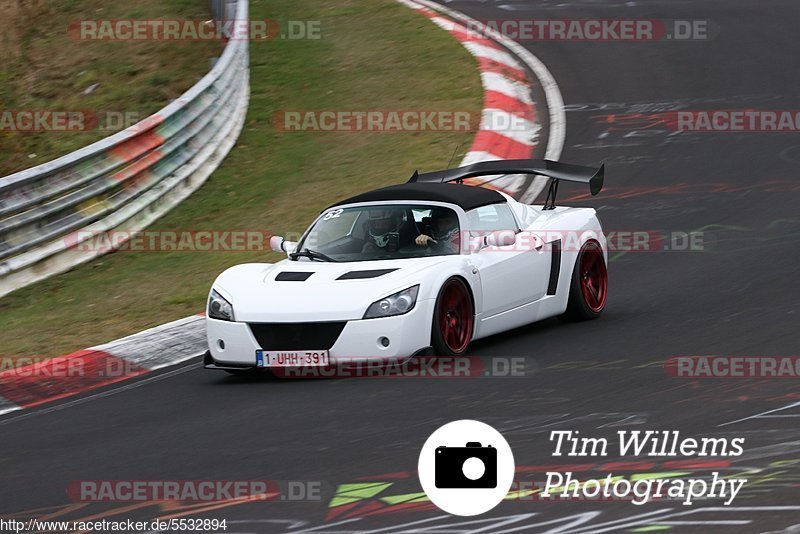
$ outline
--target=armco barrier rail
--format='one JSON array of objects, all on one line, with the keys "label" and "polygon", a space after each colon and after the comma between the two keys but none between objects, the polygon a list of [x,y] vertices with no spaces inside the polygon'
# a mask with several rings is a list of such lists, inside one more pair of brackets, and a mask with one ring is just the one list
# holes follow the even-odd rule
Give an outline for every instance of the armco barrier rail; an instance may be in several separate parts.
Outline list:
[{"label": "armco barrier rail", "polygon": [[[93,235],[113,230],[139,231],[171,209],[199,187],[218,166],[236,141],[243,126],[249,99],[248,37],[241,36],[229,40],[221,56],[209,73],[183,95],[152,116],[125,130],[53,161],[0,178],[0,297],[16,289],[61,272],[107,251],[80,245]],[[218,20],[248,20],[248,0],[213,0],[213,9]]]}]

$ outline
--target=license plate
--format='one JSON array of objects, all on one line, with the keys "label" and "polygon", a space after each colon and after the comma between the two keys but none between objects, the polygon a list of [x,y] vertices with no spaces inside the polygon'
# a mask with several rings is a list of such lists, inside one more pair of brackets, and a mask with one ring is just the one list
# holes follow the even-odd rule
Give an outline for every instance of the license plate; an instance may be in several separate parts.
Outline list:
[{"label": "license plate", "polygon": [[295,367],[318,366],[327,366],[329,363],[329,352],[325,350],[287,351],[274,351],[256,350],[256,363],[257,367]]}]

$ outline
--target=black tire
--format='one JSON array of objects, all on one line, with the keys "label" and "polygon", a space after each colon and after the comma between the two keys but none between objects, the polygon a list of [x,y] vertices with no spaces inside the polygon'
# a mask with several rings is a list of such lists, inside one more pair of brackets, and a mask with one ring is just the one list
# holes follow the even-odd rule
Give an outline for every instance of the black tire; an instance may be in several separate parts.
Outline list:
[{"label": "black tire", "polygon": [[607,270],[602,249],[597,241],[589,240],[582,246],[575,263],[571,279],[567,309],[560,318],[566,321],[582,321],[598,318],[605,307],[608,291],[608,283]]},{"label": "black tire", "polygon": [[434,353],[439,356],[458,356],[464,354],[468,349],[474,330],[474,306],[469,289],[463,280],[457,277],[452,277],[445,282],[440,289],[436,302],[433,315],[431,341]]}]

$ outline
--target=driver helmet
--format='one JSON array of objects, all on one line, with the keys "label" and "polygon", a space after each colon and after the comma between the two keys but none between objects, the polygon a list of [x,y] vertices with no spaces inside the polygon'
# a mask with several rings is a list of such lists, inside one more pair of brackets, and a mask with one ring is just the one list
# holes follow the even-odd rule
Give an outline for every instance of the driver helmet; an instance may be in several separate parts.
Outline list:
[{"label": "driver helmet", "polygon": [[399,231],[404,217],[401,211],[397,210],[370,210],[368,213],[368,233],[370,238],[375,245],[380,248],[387,248],[391,243],[396,247],[399,242]]}]

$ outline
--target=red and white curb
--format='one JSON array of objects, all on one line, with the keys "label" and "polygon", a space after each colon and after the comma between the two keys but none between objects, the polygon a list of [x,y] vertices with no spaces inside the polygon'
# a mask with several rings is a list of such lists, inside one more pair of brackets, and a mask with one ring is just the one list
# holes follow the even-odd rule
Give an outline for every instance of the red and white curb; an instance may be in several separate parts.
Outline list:
[{"label": "red and white curb", "polygon": [[[397,0],[403,4],[418,11],[459,40],[478,61],[484,93],[483,118],[470,150],[462,161],[462,165],[488,160],[529,158],[542,153],[539,147],[539,134],[542,127],[536,104],[533,100],[532,91],[534,84],[538,84],[547,99],[546,108],[549,112],[549,135],[543,158],[558,160],[564,145],[566,123],[563,100],[555,80],[543,63],[524,47],[480,22],[461,13],[428,0]],[[507,175],[500,177],[488,177],[481,180],[471,180],[475,183],[491,180],[486,186],[500,189],[524,202],[533,202],[545,186],[547,180],[542,177],[529,181],[525,176]],[[536,77],[535,81],[530,79],[525,67]]]},{"label": "red and white curb", "polygon": [[[532,83],[525,68],[532,72],[545,95],[549,117],[549,136],[543,156],[548,159],[559,160],[565,137],[565,118],[562,99],[555,80],[543,64],[524,47],[461,13],[426,0],[397,0],[405,5],[419,11],[457,38],[478,61],[484,93],[483,119],[470,150],[462,161],[462,165],[488,160],[530,158],[539,152],[539,134],[542,127],[531,91]],[[0,415],[103,387],[201,356],[207,349],[204,316],[195,315],[146,330],[112,342],[18,368],[0,372]],[[488,186],[501,189],[526,202],[533,201],[545,185],[545,180],[528,181],[523,176],[507,175],[492,181]],[[513,117],[514,129],[498,129],[497,124],[510,124]],[[482,35],[474,35],[477,28]]]},{"label": "red and white curb", "polygon": [[200,314],[155,327],[112,342],[17,368],[8,369],[0,373],[0,415],[24,408],[28,408],[102,387],[182,362],[202,355],[206,349],[205,320]]}]

